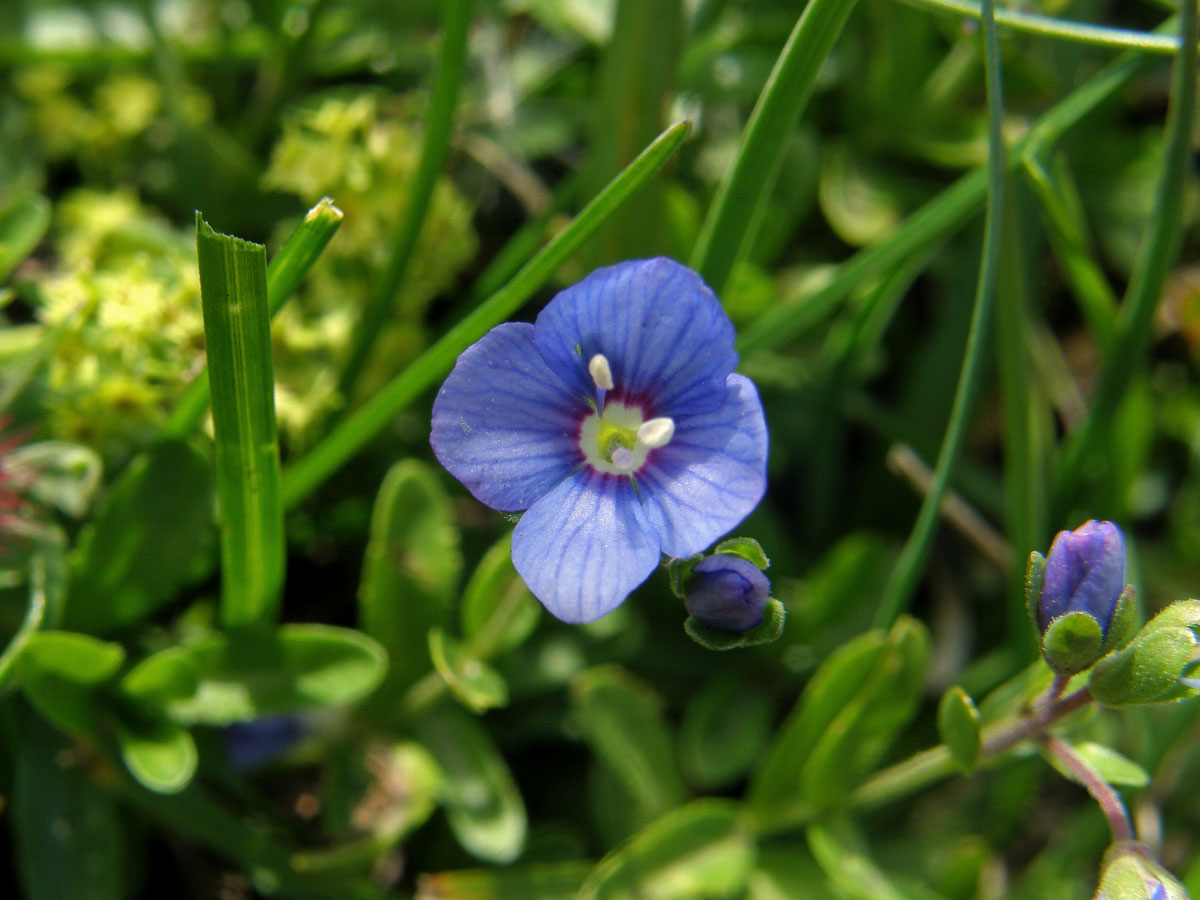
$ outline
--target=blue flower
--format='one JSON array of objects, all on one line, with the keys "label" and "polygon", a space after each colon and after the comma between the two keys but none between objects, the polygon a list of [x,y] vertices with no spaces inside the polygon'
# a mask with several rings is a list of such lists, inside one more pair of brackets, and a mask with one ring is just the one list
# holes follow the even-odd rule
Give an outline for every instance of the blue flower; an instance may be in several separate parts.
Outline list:
[{"label": "blue flower", "polygon": [[226,755],[231,767],[237,772],[246,773],[267,765],[286,753],[304,737],[306,729],[301,717],[294,714],[267,715],[251,721],[234,723],[224,729]]},{"label": "blue flower", "polygon": [[767,578],[758,567],[746,559],[735,555],[719,553],[702,560],[693,567],[687,585],[685,605],[689,613],[702,624],[722,631],[741,632],[751,630],[761,623],[769,596],[770,586]]},{"label": "blue flower", "polygon": [[534,323],[500,324],[461,355],[434,402],[431,443],[438,460],[482,503],[501,511],[525,510],[513,533],[511,558],[534,595],[558,618],[573,623],[594,621],[614,609],[654,570],[663,553],[677,558],[696,554],[743,520],[764,494],[767,436],[761,404],[752,381],[732,372],[737,362],[732,325],[715,296],[694,272],[669,259],[626,262],[596,271],[552,299]]},{"label": "blue flower", "polygon": [[1113,522],[1090,520],[1073,531],[1060,531],[1055,538],[1046,559],[1041,595],[1037,611],[1039,628],[1043,633],[1054,620],[1070,612],[1083,612],[1093,617],[1100,626],[1101,634],[1106,636],[1125,583],[1125,555],[1124,540],[1120,530]]}]

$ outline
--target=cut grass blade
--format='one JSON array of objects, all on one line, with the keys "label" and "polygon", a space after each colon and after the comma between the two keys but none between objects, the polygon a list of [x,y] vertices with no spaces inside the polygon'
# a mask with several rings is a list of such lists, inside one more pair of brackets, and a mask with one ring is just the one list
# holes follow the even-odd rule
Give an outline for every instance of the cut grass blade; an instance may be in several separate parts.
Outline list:
[{"label": "cut grass blade", "polygon": [[[293,292],[323,251],[341,224],[345,214],[328,198],[324,198],[311,209],[280,250],[273,257],[267,270],[267,290],[270,316],[274,316]],[[159,436],[161,440],[186,439],[196,430],[208,408],[211,393],[208,373],[205,369],[197,375],[163,427]]]},{"label": "cut grass blade", "polygon": [[410,192],[400,221],[393,236],[387,264],[375,283],[353,338],[351,350],[339,381],[339,393],[348,403],[379,334],[387,323],[429,211],[434,189],[446,156],[460,88],[465,67],[472,0],[444,0],[442,38],[433,91],[425,118],[425,135],[420,160],[410,184]]},{"label": "cut grass blade", "polygon": [[289,508],[301,501],[351,458],[399,413],[447,374],[462,351],[520,308],[595,231],[671,158],[691,129],[690,121],[684,119],[668,128],[574,218],[542,251],[525,265],[504,288],[489,297],[341,424],[286,473],[283,487],[284,505]]},{"label": "cut grass blade", "polygon": [[718,189],[693,252],[691,263],[719,297],[736,262],[743,258],[757,228],[763,206],[777,175],[786,143],[811,94],[819,70],[855,5],[854,0],[810,0],[779,56],[745,128],[738,154],[727,176]]},{"label": "cut grass blade", "polygon": [[280,468],[275,416],[265,253],[263,246],[216,233],[197,212],[197,244],[206,346],[212,390],[216,469],[221,525],[220,531],[222,568],[221,620],[226,628],[243,628],[269,623],[276,615],[283,580],[285,547],[280,489]]},{"label": "cut grass blade", "polygon": [[1007,169],[1003,131],[1003,96],[998,33],[994,17],[994,0],[982,0],[988,116],[987,210],[982,255],[973,312],[960,377],[930,488],[923,501],[917,519],[886,586],[874,623],[876,628],[889,629],[909,603],[931,551],[943,499],[962,448],[984,371],[1003,229],[1003,209]]}]

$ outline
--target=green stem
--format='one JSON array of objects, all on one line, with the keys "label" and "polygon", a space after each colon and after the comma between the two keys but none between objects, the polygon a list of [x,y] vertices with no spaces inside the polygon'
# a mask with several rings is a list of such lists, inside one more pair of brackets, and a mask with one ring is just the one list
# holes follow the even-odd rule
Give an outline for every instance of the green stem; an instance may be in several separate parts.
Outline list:
[{"label": "green stem", "polygon": [[451,369],[458,355],[495,325],[517,311],[598,228],[617,208],[669,160],[690,131],[690,122],[684,119],[667,129],[578,214],[576,218],[519,271],[507,285],[478,306],[361,407],[331,431],[322,442],[284,474],[284,503],[289,508],[299,503],[358,452],[400,412],[430,388]]},{"label": "green stem", "polygon": [[443,7],[443,31],[434,87],[425,119],[425,132],[421,155],[401,219],[393,235],[391,252],[384,270],[376,280],[353,338],[351,350],[339,382],[339,393],[348,403],[378,337],[394,311],[394,304],[421,234],[448,150],[460,88],[465,71],[472,0],[445,0]]},{"label": "green stem", "polygon": [[[1010,9],[1000,8],[995,11],[995,20],[998,25],[1015,31],[1097,47],[1129,49],[1151,54],[1172,55],[1178,52],[1181,43],[1177,38],[1152,32],[1145,32],[1071,21]],[[900,0],[905,4],[921,9],[952,13],[980,21],[983,14],[980,6],[963,0]]]},{"label": "green stem", "polygon": [[1115,841],[1134,841],[1134,834],[1128,813],[1119,795],[1068,743],[1052,736],[1047,736],[1041,740],[1047,751],[1058,760],[1071,772],[1072,776],[1084,786],[1097,802],[1109,822]]},{"label": "green stem", "polygon": [[1082,426],[1072,435],[1056,471],[1054,512],[1060,517],[1084,475],[1084,468],[1103,444],[1123,396],[1149,346],[1154,317],[1170,265],[1175,258],[1181,235],[1181,222],[1196,105],[1198,61],[1197,42],[1200,37],[1200,25],[1195,0],[1186,0],[1181,7],[1180,28],[1183,48],[1176,61],[1165,139],[1166,159],[1157,187],[1149,232],[1140,252],[1122,305],[1115,336],[1103,366],[1091,408]]},{"label": "green stem", "polygon": [[997,268],[1003,230],[1003,209],[1006,169],[1003,130],[1003,96],[998,35],[994,15],[994,0],[983,0],[983,28],[987,77],[989,140],[987,207],[982,258],[973,312],[962,369],[949,420],[929,490],[924,499],[915,524],[889,580],[874,622],[875,627],[888,629],[908,605],[930,553],[943,499],[962,448],[983,373],[996,284]]},{"label": "green stem", "polygon": [[728,175],[718,189],[693,252],[691,264],[720,296],[735,263],[743,258],[752,241],[768,195],[778,173],[786,143],[811,94],[819,71],[856,3],[852,0],[810,0],[793,30],[766,83],[744,131],[738,155]]},{"label": "green stem", "polygon": [[[941,745],[919,753],[872,776],[852,792],[849,799],[850,806],[858,809],[873,808],[912,793],[957,772],[947,746]],[[999,722],[985,729],[982,736],[981,762],[994,758],[1025,741],[1039,738],[1056,722],[1092,701],[1091,692],[1084,688],[1065,697],[1039,704],[1031,714],[1025,717]]]}]

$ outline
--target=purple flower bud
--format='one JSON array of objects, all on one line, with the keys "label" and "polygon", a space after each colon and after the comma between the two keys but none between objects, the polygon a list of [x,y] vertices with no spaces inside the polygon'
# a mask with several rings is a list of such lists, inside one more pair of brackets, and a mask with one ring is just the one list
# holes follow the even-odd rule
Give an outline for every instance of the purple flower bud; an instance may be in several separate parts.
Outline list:
[{"label": "purple flower bud", "polygon": [[231,724],[224,729],[226,755],[230,766],[237,772],[246,773],[267,765],[287,752],[304,737],[306,729],[300,717],[294,714],[266,715],[255,720]]},{"label": "purple flower bud", "polygon": [[716,554],[701,561],[693,568],[687,584],[685,603],[688,612],[699,622],[714,629],[730,632],[748,631],[761,623],[769,597],[770,585],[764,574],[749,560],[730,554]]},{"label": "purple flower bud", "polygon": [[1054,619],[1071,612],[1083,612],[1092,616],[1099,624],[1103,634],[1107,634],[1117,603],[1125,584],[1125,552],[1123,534],[1113,522],[1090,520],[1073,531],[1061,531],[1055,537],[1046,560],[1041,594],[1038,606],[1038,625],[1043,634]]}]

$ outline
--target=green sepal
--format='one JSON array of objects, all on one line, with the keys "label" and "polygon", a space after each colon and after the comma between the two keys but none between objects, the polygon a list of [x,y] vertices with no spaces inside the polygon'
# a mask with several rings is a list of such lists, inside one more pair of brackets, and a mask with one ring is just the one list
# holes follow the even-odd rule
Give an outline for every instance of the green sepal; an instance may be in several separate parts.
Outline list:
[{"label": "green sepal", "polygon": [[1040,633],[1040,629],[1038,612],[1042,590],[1046,560],[1044,556],[1038,551],[1032,551],[1029,557],[1025,578],[1025,596],[1027,613],[1036,632]]},{"label": "green sepal", "polygon": [[1091,614],[1080,611],[1073,611],[1057,617],[1048,626],[1042,640],[1042,653],[1048,665],[1058,674],[1071,675],[1085,670],[1094,664],[1103,654],[1104,636],[1099,623]]},{"label": "green sepal", "polygon": [[953,686],[944,693],[939,703],[937,721],[939,736],[948,749],[955,765],[966,774],[974,769],[978,761],[981,749],[980,714],[971,698],[961,686]]},{"label": "green sepal", "polygon": [[780,601],[770,597],[765,608],[762,622],[754,628],[744,632],[727,632],[710,627],[689,616],[684,623],[684,630],[696,643],[707,649],[719,651],[743,648],[774,642],[782,635],[786,616],[786,609]]},{"label": "green sepal", "polygon": [[765,570],[770,567],[770,562],[759,542],[752,538],[746,537],[734,537],[722,541],[713,548],[713,554],[736,555],[748,560],[761,570]]},{"label": "green sepal", "polygon": [[673,594],[679,599],[685,599],[684,583],[694,567],[704,558],[702,553],[693,556],[682,558],[669,558],[664,564],[667,570],[670,588]]},{"label": "green sepal", "polygon": [[1104,871],[1099,887],[1098,895],[1102,895],[1107,900],[1150,900],[1150,896],[1141,867],[1135,857],[1127,856],[1117,860]]},{"label": "green sepal", "polygon": [[1133,635],[1137,625],[1138,613],[1138,608],[1136,591],[1132,585],[1126,585],[1118,599],[1104,641],[1102,649],[1102,655],[1107,655],[1116,649],[1125,645]]},{"label": "green sepal", "polygon": [[1091,678],[1090,686],[1097,699],[1105,705],[1116,706],[1171,702],[1196,696],[1200,691],[1189,685],[1179,683],[1179,677],[1187,673],[1197,638],[1196,631],[1200,626],[1200,601],[1189,599],[1168,605],[1140,630],[1123,648],[1109,656],[1098,665]]}]

